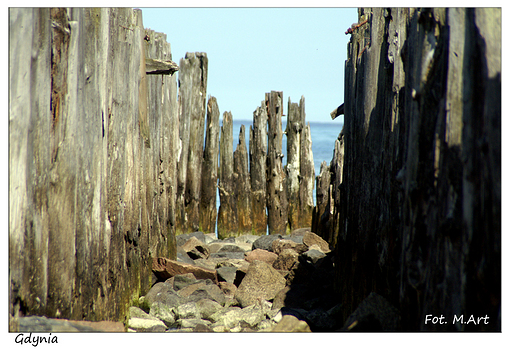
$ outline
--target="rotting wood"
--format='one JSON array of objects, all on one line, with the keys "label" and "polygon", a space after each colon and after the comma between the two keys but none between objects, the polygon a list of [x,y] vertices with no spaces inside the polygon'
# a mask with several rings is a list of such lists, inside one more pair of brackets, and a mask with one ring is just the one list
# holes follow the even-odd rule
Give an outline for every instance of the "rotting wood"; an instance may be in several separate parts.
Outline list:
[{"label": "rotting wood", "polygon": [[268,103],[268,123],[269,127],[268,136],[267,171],[267,200],[268,220],[269,234],[285,234],[287,227],[287,200],[285,186],[285,172],[282,166],[282,138],[283,134],[281,125],[281,121],[283,98],[283,92],[276,91],[272,91],[266,94],[266,99]]},{"label": "rotting wood", "polygon": [[202,169],[202,178],[200,208],[200,213],[199,222],[201,231],[214,234],[217,216],[216,198],[216,194],[218,175],[218,167],[219,125],[219,120],[220,114],[216,97],[210,97],[207,104],[206,135]]},{"label": "rotting wood", "polygon": [[237,233],[237,228],[236,205],[234,201],[233,150],[233,117],[231,112],[224,112],[221,130],[220,145],[219,186],[218,184],[219,191],[220,205],[218,213],[218,219],[217,226],[219,240]]},{"label": "rotting wood", "polygon": [[250,130],[250,166],[251,188],[252,224],[252,232],[256,234],[265,234],[267,230],[266,199],[266,168],[267,146],[267,114],[266,101],[261,101],[261,106],[256,109],[253,114],[253,124]]},{"label": "rotting wood", "polygon": [[156,59],[146,58],[146,74],[155,75],[172,75],[179,70],[179,66],[174,62],[170,60],[162,60]]}]

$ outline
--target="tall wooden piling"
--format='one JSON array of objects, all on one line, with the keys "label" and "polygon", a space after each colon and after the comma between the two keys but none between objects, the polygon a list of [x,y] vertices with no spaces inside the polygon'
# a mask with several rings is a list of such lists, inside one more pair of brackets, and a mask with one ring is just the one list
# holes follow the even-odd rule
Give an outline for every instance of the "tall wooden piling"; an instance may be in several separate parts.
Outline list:
[{"label": "tall wooden piling", "polygon": [[192,90],[188,90],[191,108],[187,111],[190,119],[190,133],[189,146],[187,160],[187,166],[185,200],[186,211],[189,224],[187,225],[188,231],[195,231],[199,229],[199,208],[201,188],[201,173],[203,149],[204,129],[204,120],[206,104],[207,76],[208,59],[206,53],[187,53],[186,58],[189,62],[189,67],[187,73],[189,77],[189,84]]},{"label": "tall wooden piling", "polygon": [[251,188],[252,231],[255,234],[265,234],[267,230],[266,201],[266,168],[267,146],[267,115],[266,102],[262,100],[261,106],[256,109],[253,114],[253,125],[250,129],[250,166]]},{"label": "tall wooden piling", "polygon": [[206,133],[205,144],[202,167],[201,197],[200,204],[199,220],[200,230],[205,232],[214,234],[217,216],[216,198],[216,194],[218,175],[218,157],[219,135],[219,121],[220,115],[216,97],[210,97],[207,106]]},{"label": "tall wooden piling", "polygon": [[283,92],[273,91],[266,93],[266,97],[268,108],[268,126],[269,124],[268,139],[267,170],[267,203],[269,234],[285,234],[287,226],[287,198],[285,188],[285,175],[282,165],[282,138],[283,134],[281,125],[281,121],[283,97]]},{"label": "tall wooden piling", "polygon": [[236,205],[234,201],[233,154],[233,121],[231,112],[224,112],[221,130],[220,144],[220,148],[219,183],[218,187],[219,191],[220,205],[218,213],[218,220],[217,224],[218,230],[218,237],[221,239],[230,236],[237,231]]},{"label": "tall wooden piling", "polygon": [[237,226],[238,230],[236,231],[237,235],[250,232],[252,227],[251,206],[251,185],[249,172],[248,155],[245,140],[245,126],[241,125],[237,147],[236,151],[234,153],[234,168],[233,179],[235,187],[234,193],[236,206]]},{"label": "tall wooden piling", "polygon": [[288,104],[286,133],[287,135],[287,166],[286,168],[287,176],[288,220],[289,230],[300,228],[300,183],[301,135],[303,127],[300,118],[300,109],[297,103],[291,103],[291,100],[289,96]]},{"label": "tall wooden piling", "polygon": [[316,178],[316,206],[314,210],[312,225],[312,231],[327,241],[329,240],[329,233],[331,221],[330,208],[330,185],[331,179],[330,168],[324,160],[320,167],[320,173]]},{"label": "tall wooden piling", "polygon": [[300,146],[301,147],[300,154],[300,205],[300,227],[307,227],[311,226],[312,220],[312,213],[314,206],[313,194],[315,177],[314,162],[312,148],[312,144],[310,124],[305,122],[305,98],[302,96],[300,100],[300,121],[302,126],[304,125],[302,132]]}]

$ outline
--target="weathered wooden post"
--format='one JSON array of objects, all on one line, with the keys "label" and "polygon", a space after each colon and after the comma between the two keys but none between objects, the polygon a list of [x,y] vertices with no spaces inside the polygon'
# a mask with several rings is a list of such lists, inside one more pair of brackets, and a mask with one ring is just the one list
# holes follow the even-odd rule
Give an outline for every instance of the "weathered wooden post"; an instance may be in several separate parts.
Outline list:
[{"label": "weathered wooden post", "polygon": [[314,212],[312,226],[312,231],[327,241],[329,240],[330,214],[330,178],[331,180],[330,168],[325,161],[322,161],[320,169],[320,173],[316,178],[316,205]]},{"label": "weathered wooden post", "polygon": [[262,100],[261,106],[257,108],[253,114],[253,125],[250,129],[250,165],[251,187],[252,230],[253,234],[265,234],[267,230],[266,201],[266,168],[267,146],[267,115],[266,102]]},{"label": "weathered wooden post", "polygon": [[305,124],[305,98],[302,96],[300,100],[300,120],[302,126],[304,125],[302,132],[300,144],[301,148],[300,153],[300,175],[301,179],[300,184],[300,227],[309,227],[312,223],[312,213],[314,206],[313,194],[315,177],[314,162],[312,148],[311,132],[309,123]]},{"label": "weathered wooden post", "polygon": [[328,241],[331,248],[334,248],[336,244],[339,231],[340,221],[341,195],[341,188],[343,172],[344,154],[344,139],[342,132],[335,142],[334,154],[330,164],[331,178],[331,184],[330,201],[331,207],[330,211],[332,212],[331,232],[330,238]]},{"label": "weathered wooden post", "polygon": [[219,119],[220,115],[216,97],[210,97],[207,106],[206,136],[202,168],[202,177],[201,192],[199,226],[201,231],[214,234],[217,216],[216,198],[216,194],[218,175],[218,157],[219,135]]},{"label": "weathered wooden post", "polygon": [[201,186],[201,174],[203,147],[204,120],[206,104],[207,77],[208,61],[206,53],[187,53],[186,58],[189,62],[189,71],[185,73],[189,75],[191,89],[188,96],[191,100],[191,109],[188,111],[190,119],[190,135],[187,162],[186,193],[185,191],[186,208],[188,223],[187,227],[189,231],[195,231],[199,229],[199,210]]},{"label": "weathered wooden post", "polygon": [[218,220],[217,224],[218,230],[218,237],[222,239],[232,235],[237,230],[236,207],[233,193],[234,189],[233,166],[233,122],[231,112],[224,112],[223,117],[223,123],[221,128],[220,147],[219,183],[218,187],[219,191],[220,205],[218,213]]},{"label": "weathered wooden post", "polygon": [[284,189],[285,183],[285,174],[282,165],[282,138],[283,134],[281,126],[282,104],[283,92],[271,91],[270,93],[266,93],[266,97],[268,109],[268,126],[269,124],[268,139],[267,170],[267,203],[269,234],[285,234],[287,226],[287,204],[286,193]]},{"label": "weathered wooden post", "polygon": [[290,230],[296,229],[300,227],[300,169],[301,135],[303,127],[300,117],[300,109],[297,103],[291,103],[290,96],[288,101],[287,124],[286,128],[287,140],[287,166],[286,168],[287,176],[288,220],[288,225]]},{"label": "weathered wooden post", "polygon": [[237,147],[237,148],[234,154],[234,172],[233,176],[235,188],[234,192],[236,208],[237,221],[238,229],[236,233],[238,235],[246,232],[250,232],[252,227],[251,216],[251,185],[249,171],[247,148],[245,144],[245,126],[241,125]]},{"label": "weathered wooden post", "polygon": [[198,230],[199,222],[199,209],[200,195],[204,121],[207,80],[207,70],[208,62],[206,53],[186,53],[185,58],[180,61],[179,79],[180,121],[181,126],[179,132],[181,143],[181,155],[179,159],[178,168],[177,211],[177,231],[181,232]]}]

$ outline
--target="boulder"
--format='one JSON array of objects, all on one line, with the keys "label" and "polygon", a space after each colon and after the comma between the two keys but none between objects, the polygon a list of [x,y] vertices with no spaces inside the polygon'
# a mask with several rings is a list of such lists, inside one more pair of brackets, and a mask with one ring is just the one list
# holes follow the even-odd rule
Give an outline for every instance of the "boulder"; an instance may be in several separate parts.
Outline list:
[{"label": "boulder", "polygon": [[[209,327],[211,324],[211,322],[207,320],[190,318],[191,319],[186,319],[182,318],[177,320],[176,325],[177,326],[183,329],[191,328],[194,329],[193,332],[210,332]],[[199,329],[203,329],[202,331]],[[195,330],[198,329],[200,330]]]},{"label": "boulder", "polygon": [[174,290],[177,291],[192,284],[197,283],[203,282],[208,279],[200,280],[196,279],[194,275],[192,273],[188,273],[186,274],[180,274],[166,280],[165,282],[171,284]]},{"label": "boulder", "polygon": [[207,246],[200,241],[200,240],[195,237],[191,237],[182,247],[183,250],[187,253],[190,258],[195,259],[203,258],[206,259],[210,256],[210,252]]},{"label": "boulder", "polygon": [[281,239],[279,240],[274,240],[272,244],[272,246],[273,252],[279,255],[283,250],[288,249],[292,249],[298,253],[302,253],[306,251],[307,251],[308,247],[305,244],[301,243],[296,243],[295,241],[287,239]]},{"label": "boulder", "polygon": [[239,269],[237,267],[227,266],[222,266],[224,267],[217,268],[217,274],[219,282],[224,281],[232,284],[234,282],[237,269]]},{"label": "boulder", "polygon": [[188,234],[181,234],[176,236],[177,247],[178,246],[183,246],[190,238],[194,237],[198,239],[200,241],[204,243],[209,243],[209,241],[206,241],[205,233],[198,231],[197,232],[193,232]]},{"label": "boulder", "polygon": [[149,314],[140,308],[134,306],[130,306],[129,309],[128,318],[137,318],[154,319],[155,317]]},{"label": "boulder", "polygon": [[273,268],[281,270],[290,270],[294,267],[297,266],[299,255],[296,251],[290,248],[289,248],[282,250],[280,254],[277,259],[273,262]]},{"label": "boulder", "polygon": [[235,297],[243,308],[256,303],[261,299],[269,300],[273,299],[278,292],[285,287],[285,279],[268,263],[260,261],[253,261],[250,265],[248,270],[245,276],[237,290]]},{"label": "boulder", "polygon": [[153,303],[158,302],[162,303],[171,308],[185,302],[183,298],[178,295],[171,284],[163,282],[159,282],[152,287],[145,296],[143,306],[143,310],[149,311]]},{"label": "boulder", "polygon": [[224,258],[229,259],[242,259],[245,257],[244,252],[222,252],[218,251],[220,252],[210,254],[210,257],[216,259]]},{"label": "boulder", "polygon": [[152,270],[157,277],[161,280],[166,280],[176,275],[180,274],[184,274],[191,273],[198,279],[208,279],[212,280],[215,284],[218,282],[217,275],[216,271],[185,263],[175,261],[162,257],[157,258],[152,258]]},{"label": "boulder", "polygon": [[318,245],[318,246],[322,252],[326,253],[330,252],[329,244],[319,236],[316,234],[312,232],[306,232],[303,237],[303,243],[308,247],[312,246],[313,245]]},{"label": "boulder", "polygon": [[352,314],[348,317],[341,330],[342,331],[366,331],[370,332],[389,331],[395,331],[399,330],[399,319],[400,319],[398,310],[383,297],[373,291],[368,297],[364,299]]},{"label": "boulder", "polygon": [[[304,260],[316,264],[319,259],[326,257],[326,254],[324,253],[319,249],[312,248],[307,251],[303,253],[301,255]],[[317,246],[315,245],[314,245],[310,247]]]},{"label": "boulder", "polygon": [[213,328],[217,326],[222,326],[228,329],[234,328],[239,325],[241,311],[242,309],[238,307],[229,307],[221,310],[212,314],[209,318],[210,321],[215,324]]},{"label": "boulder", "polygon": [[190,285],[182,289],[178,292],[179,296],[184,297],[190,302],[195,302],[201,299],[209,299],[213,300],[222,305],[224,305],[226,301],[225,296],[221,289],[217,285],[213,284],[198,283]]},{"label": "boulder", "polygon": [[275,235],[264,235],[254,241],[252,245],[252,250],[259,249],[267,250],[268,251],[273,252],[272,247],[273,240],[282,239],[282,235],[278,234],[273,234]]},{"label": "boulder", "polygon": [[162,321],[167,327],[171,327],[173,326],[175,322],[175,318],[174,314],[170,309],[169,307],[162,303],[159,302],[155,302],[151,305],[149,315],[154,317]]},{"label": "boulder", "polygon": [[218,286],[219,286],[226,297],[230,298],[234,298],[235,294],[236,294],[237,286],[232,283],[224,282],[219,282]]},{"label": "boulder", "polygon": [[177,260],[178,262],[182,262],[188,264],[194,264],[194,262],[192,258],[181,248],[178,248],[177,251]]},{"label": "boulder", "polygon": [[270,332],[311,332],[309,325],[304,321],[299,319],[292,315],[284,315],[280,321],[276,325],[271,328]]},{"label": "boulder", "polygon": [[272,263],[276,260],[278,256],[276,253],[267,251],[268,250],[260,249],[255,249],[245,254],[245,261],[250,262],[250,263],[255,260],[262,261],[272,265]]},{"label": "boulder", "polygon": [[244,253],[245,251],[243,248],[235,244],[225,244],[217,251],[220,252],[240,252]]},{"label": "boulder", "polygon": [[266,319],[266,312],[264,308],[259,304],[255,304],[244,308],[240,310],[239,318],[240,316],[239,325],[243,328],[248,328],[252,329],[256,327],[260,322]]},{"label": "boulder", "polygon": [[177,319],[200,319],[201,317],[200,310],[196,302],[189,302],[180,305],[172,309]]},{"label": "boulder", "polygon": [[199,310],[200,315],[202,319],[204,319],[209,320],[210,316],[215,313],[223,309],[222,305],[215,301],[210,299],[202,299],[198,301],[197,300],[196,304]]},{"label": "boulder", "polygon": [[133,318],[129,318],[128,325],[129,331],[134,330],[132,331],[139,332],[164,332],[167,330],[167,326],[160,320],[155,318],[156,319]]}]

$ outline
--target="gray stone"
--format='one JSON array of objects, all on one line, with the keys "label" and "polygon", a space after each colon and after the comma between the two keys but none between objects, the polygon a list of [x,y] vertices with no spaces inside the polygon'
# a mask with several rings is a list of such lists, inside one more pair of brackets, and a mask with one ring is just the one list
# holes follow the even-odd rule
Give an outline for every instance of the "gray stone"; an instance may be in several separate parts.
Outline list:
[{"label": "gray stone", "polygon": [[172,309],[177,319],[200,319],[201,317],[200,310],[196,302],[189,302],[180,305]]},{"label": "gray stone", "polygon": [[181,234],[176,236],[177,247],[178,246],[183,246],[189,239],[193,237],[197,238],[200,242],[207,243],[206,238],[204,233],[199,231],[198,231],[187,234]]},{"label": "gray stone", "polygon": [[219,249],[218,252],[245,252],[245,250],[237,245],[235,244],[226,244]]},{"label": "gray stone", "polygon": [[278,324],[277,324],[270,329],[270,332],[311,332],[309,325],[304,321],[300,320],[296,317],[292,315],[284,315]]},{"label": "gray stone", "polygon": [[248,270],[245,276],[237,290],[235,297],[240,303],[244,307],[254,304],[261,299],[270,300],[274,298],[277,293],[285,287],[285,280],[270,264],[260,261],[253,261],[250,265]]},{"label": "gray stone", "polygon": [[201,283],[199,284],[193,284],[184,288],[179,291],[179,296],[184,297],[190,302],[195,302],[201,299],[209,299],[213,300],[222,305],[224,305],[226,301],[226,298],[220,287],[212,283],[210,284],[205,284]]},{"label": "gray stone", "polygon": [[[175,325],[183,329],[186,328],[191,328],[195,329],[197,328],[201,329],[200,325],[205,327],[203,328],[208,328],[208,330],[211,323],[211,322],[207,320],[199,319],[178,319]],[[201,331],[196,331],[199,332],[203,332]]]},{"label": "gray stone", "polygon": [[145,311],[149,310],[151,306],[154,302],[160,302],[171,308],[176,306],[185,302],[177,293],[173,288],[171,284],[163,282],[159,282],[152,287],[148,292],[145,297],[144,303],[143,307]]},{"label": "gray stone", "polygon": [[129,310],[128,317],[131,318],[135,317],[136,318],[154,319],[155,317],[149,314],[140,308],[132,306],[128,308],[130,309]]},{"label": "gray stone", "polygon": [[274,252],[272,248],[272,244],[274,240],[278,239],[282,239],[282,235],[278,234],[273,234],[275,235],[266,235],[262,236],[254,241],[252,245],[252,250],[259,249],[261,249],[266,250],[270,252]]},{"label": "gray stone", "polygon": [[169,307],[162,303],[156,302],[155,302],[151,305],[149,315],[159,319],[159,320],[163,321],[166,326],[169,327],[173,326],[175,322],[175,318],[174,314],[170,309]]},{"label": "gray stone", "polygon": [[216,253],[213,253],[209,256],[212,258],[218,258],[237,259],[243,259],[245,256],[244,252],[220,252],[220,251]]},{"label": "gray stone", "polygon": [[221,310],[212,314],[209,318],[211,322],[215,323],[215,326],[223,326],[228,329],[234,328],[239,325],[240,320],[240,316],[242,309],[238,307],[229,307]]},{"label": "gray stone", "polygon": [[234,282],[237,269],[239,269],[237,267],[225,266],[224,266],[217,269],[217,274],[219,282],[220,281],[224,281],[232,284]]},{"label": "gray stone", "polygon": [[210,299],[202,299],[196,302],[201,318],[209,320],[210,316],[215,313],[223,309],[222,305],[215,301]]},{"label": "gray stone", "polygon": [[320,259],[325,257],[327,255],[326,254],[317,249],[309,249],[309,250],[305,252],[301,255],[304,260],[312,262],[314,264]]},{"label": "gray stone", "polygon": [[167,330],[167,327],[161,320],[157,319],[132,318],[131,318],[130,318],[128,322],[128,328],[133,330],[137,332],[163,332]]}]

